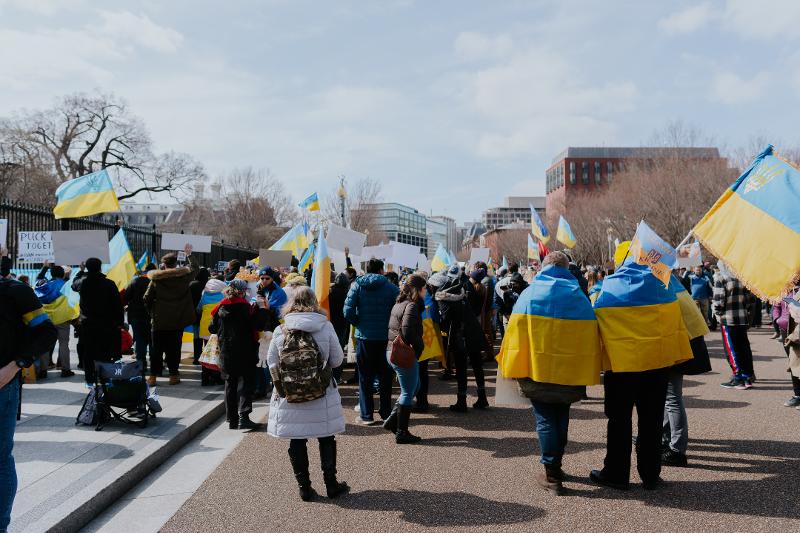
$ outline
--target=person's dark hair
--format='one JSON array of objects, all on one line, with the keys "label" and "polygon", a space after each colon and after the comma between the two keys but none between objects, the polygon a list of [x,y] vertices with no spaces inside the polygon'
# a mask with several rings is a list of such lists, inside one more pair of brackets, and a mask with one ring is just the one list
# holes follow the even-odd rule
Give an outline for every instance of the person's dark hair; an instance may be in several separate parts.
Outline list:
[{"label": "person's dark hair", "polygon": [[375,274],[379,274],[384,267],[384,261],[377,259],[370,259],[367,264],[366,271],[368,273]]},{"label": "person's dark hair", "polygon": [[350,281],[351,281],[355,280],[358,276],[357,272],[354,267],[347,267],[345,270]]},{"label": "person's dark hair", "polygon": [[157,269],[157,267],[156,265],[152,263],[148,263],[145,267],[145,272],[148,272]]},{"label": "person's dark hair", "polygon": [[413,274],[408,277],[403,285],[400,289],[400,292],[397,299],[397,303],[409,300],[408,301],[416,302],[420,300],[420,293],[426,286],[426,282],[425,278],[417,274]]},{"label": "person's dark hair", "polygon": [[233,259],[229,261],[228,266],[229,270],[234,273],[238,273],[241,267],[241,262],[237,259]]},{"label": "person's dark hair", "polygon": [[173,253],[168,253],[162,257],[161,262],[167,268],[175,268],[177,265],[177,254]]},{"label": "person's dark hair", "polygon": [[23,283],[27,285],[30,285],[30,280],[29,276],[22,274],[24,275],[20,275],[17,279],[18,281]]},{"label": "person's dark hair", "polygon": [[52,279],[64,279],[65,275],[65,273],[64,268],[58,265],[53,265],[50,270]]},{"label": "person's dark hair", "polygon": [[197,282],[198,281],[204,286],[207,281],[208,281],[210,277],[210,273],[208,269],[204,267],[201,267],[198,272],[196,278]]},{"label": "person's dark hair", "polygon": [[399,286],[399,275],[395,272],[386,272],[385,276],[393,285],[398,286]]},{"label": "person's dark hair", "polygon": [[487,272],[488,272],[488,267],[486,263],[482,261],[476,261],[473,266],[473,270],[482,269]]},{"label": "person's dark hair", "polygon": [[519,264],[516,262],[510,262],[508,265],[508,272],[511,274],[519,272]]},{"label": "person's dark hair", "polygon": [[99,258],[92,257],[87,259],[85,263],[86,270],[90,273],[98,273],[101,271],[102,263]]}]

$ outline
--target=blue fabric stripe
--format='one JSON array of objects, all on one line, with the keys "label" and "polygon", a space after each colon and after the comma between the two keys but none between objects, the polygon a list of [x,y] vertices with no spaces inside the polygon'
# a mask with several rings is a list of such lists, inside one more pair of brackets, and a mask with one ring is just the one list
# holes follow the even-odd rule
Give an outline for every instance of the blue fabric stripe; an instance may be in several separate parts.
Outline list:
[{"label": "blue fabric stripe", "polygon": [[577,280],[567,269],[551,265],[546,267],[536,276],[531,284],[520,296],[513,309],[513,314],[526,314],[566,320],[596,320],[591,304],[581,290]]},{"label": "blue fabric stripe", "polygon": [[32,328],[37,326],[45,322],[45,321],[49,321],[49,316],[45,313],[38,315],[32,319],[31,320],[28,324],[28,327]]},{"label": "blue fabric stripe", "polygon": [[70,200],[85,194],[108,191],[113,191],[111,181],[107,172],[104,168],[103,170],[78,178],[66,182],[59,187],[56,192],[56,196],[59,202]]},{"label": "blue fabric stripe", "polygon": [[602,291],[595,303],[595,310],[607,307],[632,307],[648,305],[665,304],[676,301],[675,291],[671,288],[665,288],[663,283],[654,276],[646,265],[639,265],[634,262],[626,262],[613,274],[604,279]]}]

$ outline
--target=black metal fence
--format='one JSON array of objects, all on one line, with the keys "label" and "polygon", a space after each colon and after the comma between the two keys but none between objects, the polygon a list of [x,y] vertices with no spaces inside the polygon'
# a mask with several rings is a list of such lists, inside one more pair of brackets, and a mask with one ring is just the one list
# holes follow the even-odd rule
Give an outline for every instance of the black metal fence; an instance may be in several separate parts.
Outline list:
[{"label": "black metal fence", "polygon": [[[154,226],[145,226],[107,222],[98,217],[87,217],[71,219],[55,219],[51,208],[0,200],[0,219],[8,219],[8,246],[11,257],[15,260],[15,268],[38,266],[29,263],[21,264],[16,261],[18,233],[28,231],[102,230],[106,229],[110,240],[120,228],[124,230],[129,246],[136,261],[147,251],[151,254],[155,252],[159,258],[163,252],[161,248],[161,233]],[[242,264],[258,256],[258,250],[229,245],[222,241],[213,241],[210,253],[195,253],[201,265],[213,268],[218,262],[238,259]]]}]

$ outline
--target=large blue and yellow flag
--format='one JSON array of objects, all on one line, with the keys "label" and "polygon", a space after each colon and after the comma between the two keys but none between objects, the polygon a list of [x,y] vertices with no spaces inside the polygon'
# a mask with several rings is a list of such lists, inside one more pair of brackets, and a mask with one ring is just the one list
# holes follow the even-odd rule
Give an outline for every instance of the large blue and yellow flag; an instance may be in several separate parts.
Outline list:
[{"label": "large blue and yellow flag", "polygon": [[548,230],[535,209],[531,204],[529,204],[531,215],[531,231],[537,239],[545,244],[550,241],[550,236]]},{"label": "large blue and yellow flag", "polygon": [[647,266],[640,265],[633,261],[626,261],[615,273],[604,279],[602,289],[594,307],[608,360],[604,362],[605,368],[618,372],[638,372],[668,367],[693,357],[689,341],[689,337],[675,292],[655,278]]},{"label": "large blue and yellow flag", "polygon": [[298,272],[302,273],[313,264],[314,257],[315,243],[312,242],[309,246],[305,251],[302,257],[300,258],[298,266]]},{"label": "large blue and yellow flag", "polygon": [[539,250],[537,245],[530,234],[527,234],[527,255],[528,259],[539,259]]},{"label": "large blue and yellow flag", "polygon": [[800,171],[774,154],[773,145],[768,145],[736,181],[717,201],[693,229],[693,234],[712,254],[723,260],[731,272],[742,281],[744,285],[761,298],[775,301],[789,293],[793,288],[800,273]]},{"label": "large blue and yellow flag", "polygon": [[57,204],[53,211],[56,219],[81,217],[108,212],[117,212],[121,210],[117,197],[113,189],[112,183],[107,171],[104,169],[97,172],[67,181],[59,186],[56,191]]},{"label": "large blue and yellow flag", "polygon": [[305,223],[300,223],[293,227],[268,249],[271,250],[280,250],[291,251],[295,257],[299,257],[302,251],[309,247],[308,225]]},{"label": "large blue and yellow flag", "polygon": [[446,367],[446,361],[444,355],[444,351],[441,332],[439,324],[440,320],[433,298],[426,292],[425,301],[425,309],[422,315],[423,331],[424,349],[419,359],[421,362],[430,359],[437,359]]},{"label": "large blue and yellow flag", "polygon": [[113,238],[109,242],[109,247],[110,265],[106,273],[107,278],[114,281],[120,291],[122,291],[136,274],[136,265],[133,256],[122,228],[120,228]]},{"label": "large blue and yellow flag", "polygon": [[329,314],[330,312],[329,297],[331,282],[331,257],[328,250],[323,230],[320,230],[316,251],[314,255],[311,287],[315,294],[321,307]]},{"label": "large blue and yellow flag", "polygon": [[448,264],[450,264],[450,257],[443,245],[439,243],[435,254],[431,262],[431,267],[434,272],[438,272],[443,270],[447,268]]},{"label": "large blue and yellow flag", "polygon": [[665,286],[669,285],[672,270],[678,266],[678,256],[676,250],[659,236],[642,220],[638,225],[636,232],[629,246],[628,256],[638,264],[648,266],[655,277],[662,281]]},{"label": "large blue and yellow flag", "polygon": [[305,209],[311,212],[320,210],[320,206],[317,193],[315,192],[307,198],[301,202],[300,202],[299,206],[301,209]]},{"label": "large blue and yellow flag", "polygon": [[545,267],[534,279],[531,284],[520,296],[512,311],[500,351],[497,357],[499,371],[505,378],[530,378],[534,381],[564,385],[591,385],[599,383],[602,363],[602,350],[597,321],[590,302],[583,293],[576,279],[566,268],[551,265]]},{"label": "large blue and yellow flag", "polygon": [[557,231],[557,240],[561,242],[569,248],[574,248],[576,244],[576,238],[571,229],[566,219],[562,216],[560,216]]}]

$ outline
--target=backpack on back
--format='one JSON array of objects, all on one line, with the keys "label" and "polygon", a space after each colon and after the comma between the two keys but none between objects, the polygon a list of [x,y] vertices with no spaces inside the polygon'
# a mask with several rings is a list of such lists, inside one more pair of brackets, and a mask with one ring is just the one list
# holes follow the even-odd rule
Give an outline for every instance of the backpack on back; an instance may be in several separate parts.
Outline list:
[{"label": "backpack on back", "polygon": [[279,395],[285,398],[290,403],[303,403],[324,397],[331,380],[331,369],[324,364],[321,352],[311,333],[305,331],[283,328],[284,333],[283,348],[280,354],[279,365],[273,375],[274,384]]}]

